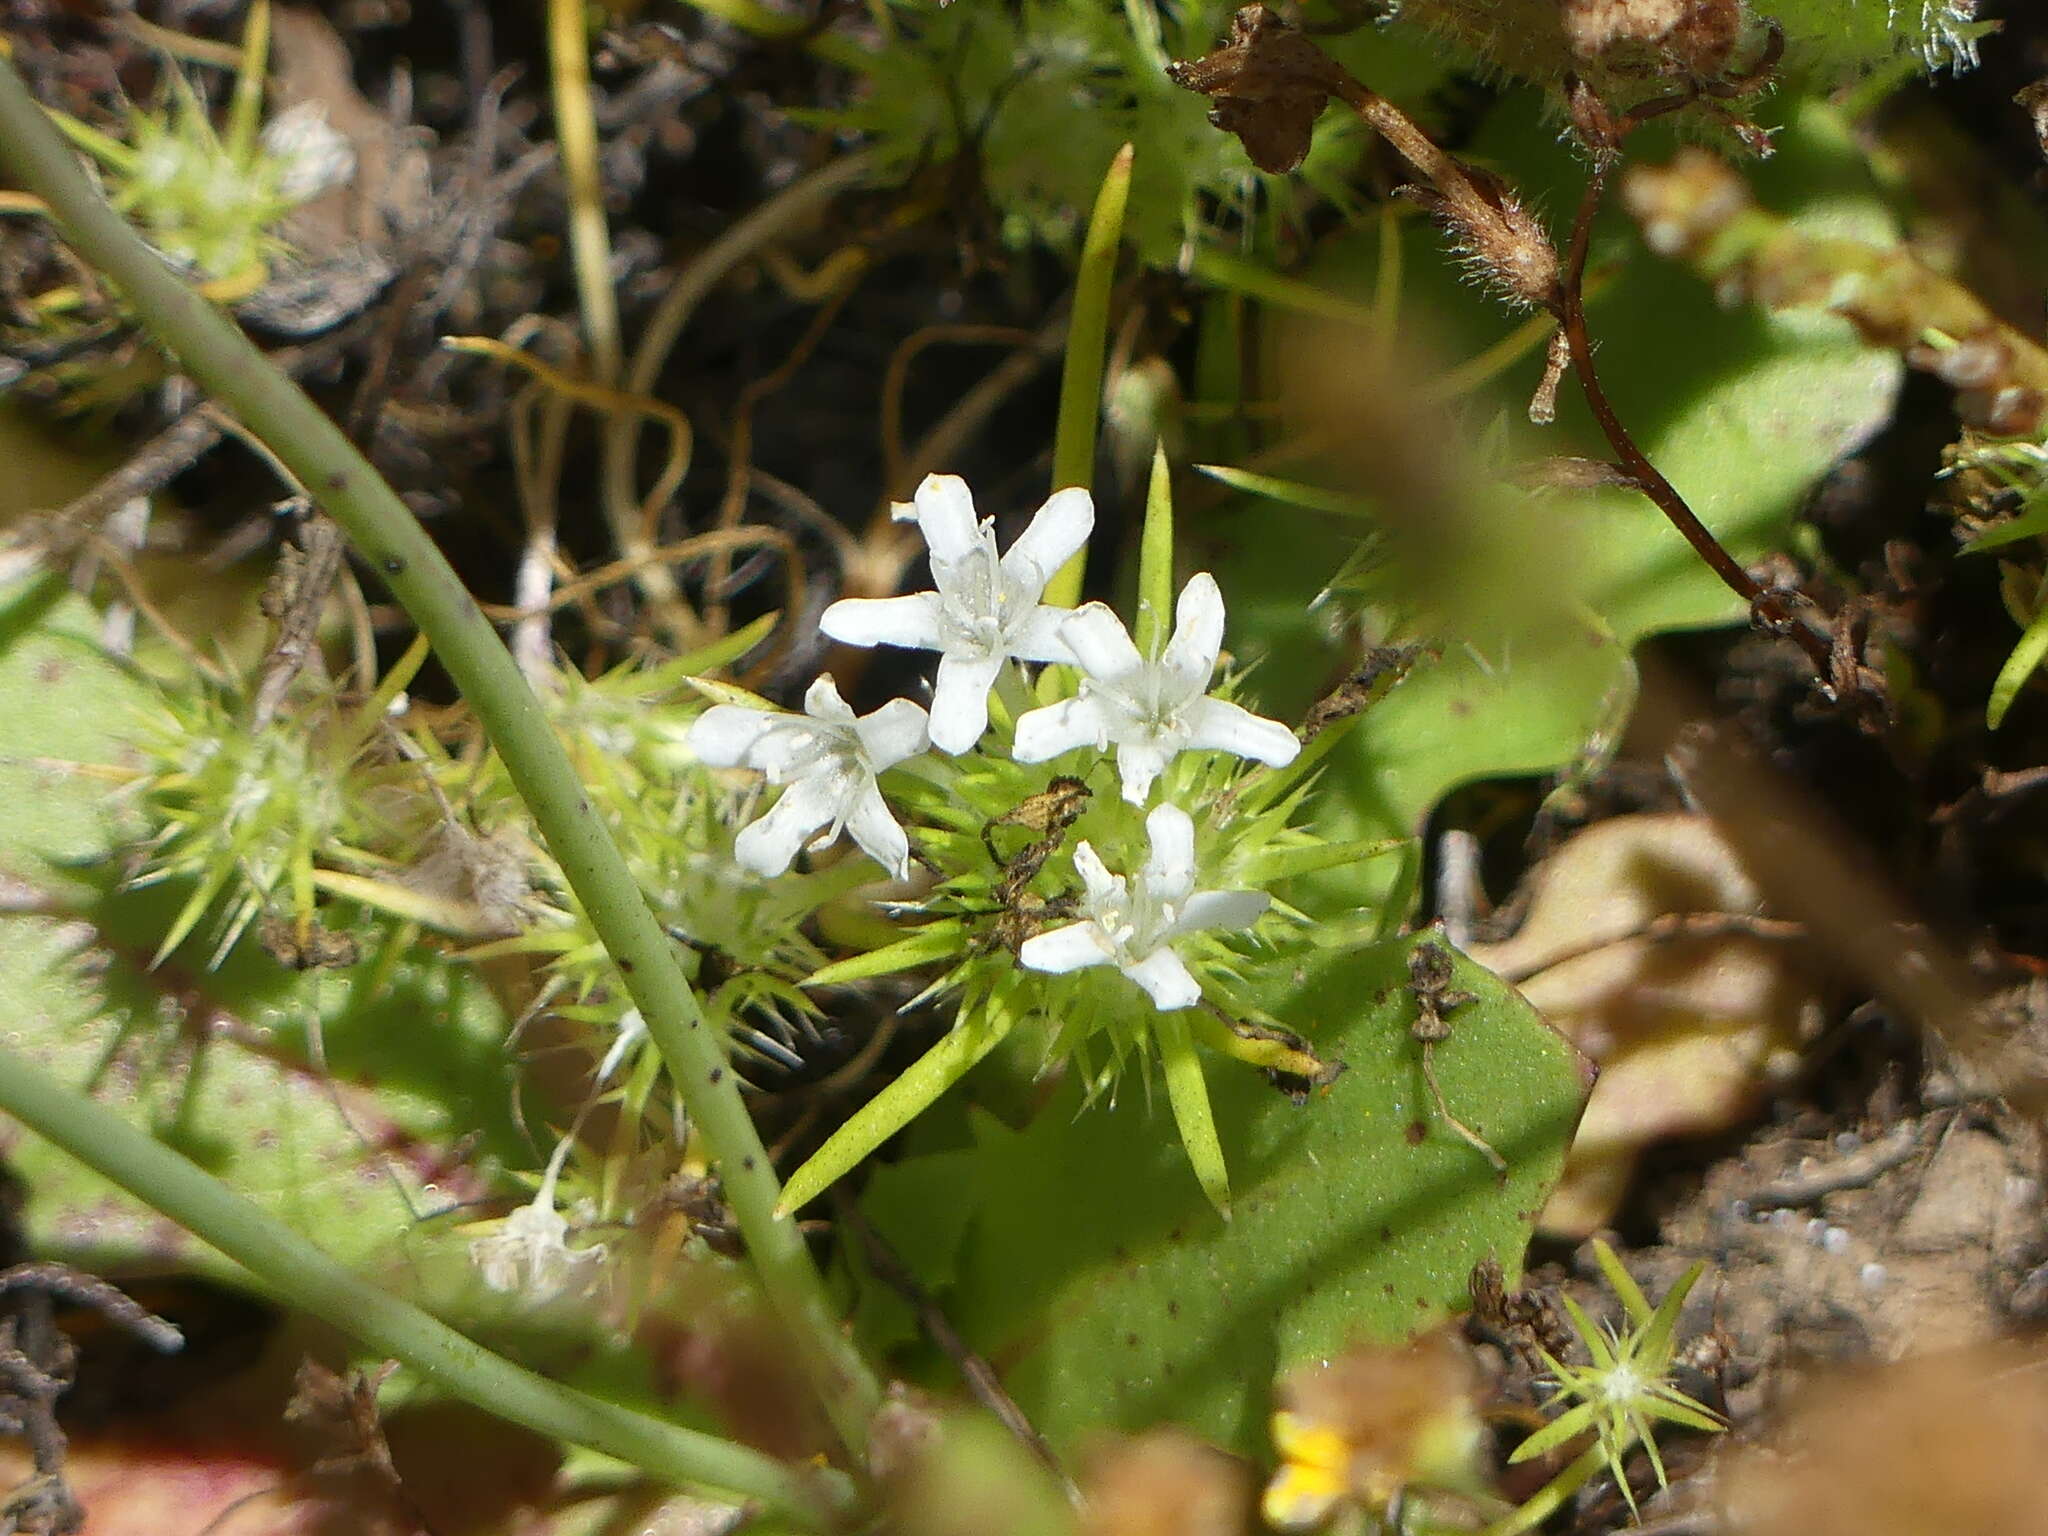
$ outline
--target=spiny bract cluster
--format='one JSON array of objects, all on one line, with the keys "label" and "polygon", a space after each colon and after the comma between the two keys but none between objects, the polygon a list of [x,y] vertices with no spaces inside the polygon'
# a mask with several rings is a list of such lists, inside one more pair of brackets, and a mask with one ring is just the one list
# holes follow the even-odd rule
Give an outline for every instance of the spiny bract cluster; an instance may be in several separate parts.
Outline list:
[{"label": "spiny bract cluster", "polygon": [[[1253,1027],[1236,934],[1277,941],[1289,926],[1263,885],[1275,877],[1260,861],[1304,843],[1279,774],[1255,793],[1247,763],[1285,770],[1302,751],[1294,731],[1211,692],[1221,655],[1226,611],[1214,578],[1198,573],[1180,590],[1171,635],[1147,612],[1137,640],[1107,605],[1050,606],[1045,591],[1093,532],[1093,505],[1085,490],[1058,491],[1005,552],[959,478],[932,475],[896,516],[915,520],[929,548],[934,590],[899,597],[837,601],[821,617],[823,633],[848,645],[934,650],[939,658],[929,711],[901,698],[857,717],[829,675],[814,682],[798,715],[722,688],[686,738],[707,765],[755,770],[781,796],[736,834],[734,856],[747,872],[772,880],[844,835],[912,892],[894,906],[908,930],[896,943],[827,967],[810,982],[857,980],[916,967],[940,972],[921,997],[958,996],[955,1026],[937,1048],[862,1109],[790,1180],[785,1203],[792,1210],[826,1188],[1027,1020],[1046,1023],[1045,1063],[1071,1062],[1099,1092],[1133,1054],[1154,1046],[1164,1055],[1169,1096],[1200,1181],[1220,1206],[1228,1189],[1193,1046],[1196,1038],[1241,1059],[1314,1080],[1326,1069],[1284,1031]],[[1113,766],[1115,794],[1094,793]],[[1016,664],[1043,666],[1034,682]]]}]

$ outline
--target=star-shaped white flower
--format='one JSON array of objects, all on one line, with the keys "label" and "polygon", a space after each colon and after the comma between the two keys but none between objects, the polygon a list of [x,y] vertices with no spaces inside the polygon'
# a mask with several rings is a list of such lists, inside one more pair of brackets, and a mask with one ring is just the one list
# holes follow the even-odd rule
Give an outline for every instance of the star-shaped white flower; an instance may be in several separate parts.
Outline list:
[{"label": "star-shaped white flower", "polygon": [[926,711],[911,701],[897,699],[858,719],[826,674],[808,689],[801,716],[720,703],[706,710],[691,727],[687,743],[706,764],[723,767],[744,766],[762,772],[770,783],[787,786],[773,808],[739,833],[734,850],[741,865],[767,878],[784,872],[807,842],[814,849],[830,845],[844,829],[864,851],[901,880],[909,871],[909,840],[884,801],[876,781],[878,773],[925,750],[928,740]]},{"label": "star-shaped white flower", "polygon": [[1179,939],[1205,929],[1248,929],[1271,904],[1267,893],[1247,890],[1195,891],[1194,826],[1187,812],[1169,803],[1153,808],[1146,820],[1151,852],[1135,883],[1109,872],[1088,842],[1079,842],[1073,856],[1084,885],[1083,920],[1033,936],[1020,947],[1017,958],[1025,967],[1056,974],[1112,963],[1143,990],[1160,1010],[1185,1008],[1200,1000],[1200,985],[1172,946]]},{"label": "star-shaped white flower", "polygon": [[936,590],[887,599],[846,599],[830,605],[819,620],[825,635],[855,646],[890,645],[941,652],[929,718],[931,742],[954,756],[974,745],[988,725],[987,696],[1006,660],[1072,663],[1073,656],[1059,629],[1072,610],[1041,605],[1040,598],[1051,577],[1086,543],[1094,523],[1092,499],[1085,489],[1065,489],[1049,498],[1006,553],[998,555],[992,521],[976,521],[971,492],[958,476],[928,475],[916,491],[914,503],[897,505],[896,517],[914,517],[928,545]]},{"label": "star-shaped white flower", "polygon": [[566,1137],[550,1158],[534,1200],[512,1212],[489,1234],[470,1241],[470,1255],[487,1287],[496,1292],[522,1292],[531,1302],[544,1302],[560,1296],[586,1293],[599,1274],[607,1251],[602,1243],[574,1250],[567,1246],[568,1223],[556,1208],[556,1183],[569,1142]]},{"label": "star-shaped white flower", "polygon": [[1042,762],[1089,743],[1103,751],[1114,743],[1124,799],[1142,805],[1157,778],[1176,754],[1187,749],[1223,750],[1273,766],[1285,766],[1298,754],[1300,743],[1286,726],[1206,693],[1220,654],[1225,614],[1215,578],[1204,572],[1191,577],[1177,600],[1175,630],[1155,661],[1142,657],[1116,613],[1101,603],[1087,604],[1068,617],[1060,629],[1085,676],[1076,697],[1025,714],[1017,723],[1014,751],[1018,762]]}]

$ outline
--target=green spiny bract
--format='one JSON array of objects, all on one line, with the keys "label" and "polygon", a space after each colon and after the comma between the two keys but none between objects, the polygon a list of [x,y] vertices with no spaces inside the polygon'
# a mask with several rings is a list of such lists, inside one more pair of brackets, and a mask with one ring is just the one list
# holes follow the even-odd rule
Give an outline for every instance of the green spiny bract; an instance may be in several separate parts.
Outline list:
[{"label": "green spiny bract", "polygon": [[1605,1465],[1634,1512],[1635,1498],[1626,1473],[1627,1454],[1638,1444],[1645,1448],[1660,1487],[1668,1484],[1664,1464],[1655,1437],[1655,1425],[1666,1422],[1711,1433],[1724,1429],[1723,1420],[1678,1388],[1672,1379],[1677,1346],[1676,1325],[1685,1301],[1704,1269],[1694,1264],[1654,1309],[1608,1245],[1595,1239],[1594,1253],[1605,1277],[1624,1305],[1627,1328],[1596,1327],[1569,1297],[1563,1302],[1589,1363],[1580,1367],[1544,1354],[1554,1382],[1551,1405],[1569,1404],[1557,1418],[1519,1444],[1508,1460],[1517,1463],[1566,1445],[1589,1431],[1596,1440],[1585,1456]]}]

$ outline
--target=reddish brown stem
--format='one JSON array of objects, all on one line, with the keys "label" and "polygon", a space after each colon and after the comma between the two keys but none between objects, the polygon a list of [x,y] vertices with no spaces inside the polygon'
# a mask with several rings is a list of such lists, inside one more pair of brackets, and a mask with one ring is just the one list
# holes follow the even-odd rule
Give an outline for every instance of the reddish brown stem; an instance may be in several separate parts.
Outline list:
[{"label": "reddish brown stem", "polygon": [[1763,588],[1703,524],[1684,499],[1635,443],[1605,394],[1595,369],[1585,316],[1583,276],[1589,253],[1592,224],[1616,158],[1612,152],[1601,150],[1583,195],[1566,257],[1559,300],[1559,317],[1576,375],[1589,408],[1618,461],[1638,490],[1651,500],[1728,587],[1750,605],[1753,614],[1771,628],[1795,638],[1814,663],[1826,687],[1830,673],[1831,653],[1828,639],[1792,613],[1783,595]]},{"label": "reddish brown stem", "polygon": [[[1652,501],[1724,583],[1749,604],[1754,621],[1797,640],[1821,673],[1821,687],[1834,691],[1831,640],[1797,617],[1792,594],[1763,588],[1727,551],[1632,439],[1599,384],[1584,314],[1583,281],[1593,221],[1624,140],[1647,120],[1682,108],[1705,94],[1728,98],[1755,90],[1766,80],[1783,44],[1777,31],[1750,72],[1719,82],[1689,81],[1684,89],[1615,117],[1591,90],[1571,81],[1566,88],[1581,139],[1596,158],[1577,216],[1568,258],[1562,265],[1542,224],[1499,176],[1460,161],[1438,145],[1397,107],[1370,89],[1264,4],[1252,4],[1234,13],[1229,42],[1202,59],[1171,64],[1167,74],[1178,84],[1212,97],[1211,122],[1237,135],[1260,168],[1281,175],[1297,167],[1308,150],[1313,125],[1332,95],[1343,101],[1413,167],[1422,183],[1411,190],[1435,213],[1448,234],[1510,302],[1555,313],[1588,405],[1618,460],[1617,473]],[[1532,416],[1545,420],[1561,361],[1553,352],[1552,368],[1532,405]]]}]

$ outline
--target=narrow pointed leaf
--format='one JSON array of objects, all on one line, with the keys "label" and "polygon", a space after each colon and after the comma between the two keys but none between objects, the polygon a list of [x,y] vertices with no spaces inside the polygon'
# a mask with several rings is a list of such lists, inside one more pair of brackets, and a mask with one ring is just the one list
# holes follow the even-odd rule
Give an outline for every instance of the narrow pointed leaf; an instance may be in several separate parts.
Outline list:
[{"label": "narrow pointed leaf", "polygon": [[1175,594],[1173,509],[1170,473],[1163,444],[1155,446],[1147,495],[1145,518],[1141,537],[1136,618],[1133,637],[1141,655],[1157,656],[1169,630]]},{"label": "narrow pointed leaf", "polygon": [[927,924],[897,942],[823,967],[806,979],[805,986],[839,985],[897,973],[945,958],[958,950],[962,942],[962,925],[956,920],[949,919]]},{"label": "narrow pointed leaf", "polygon": [[1547,1453],[1567,1443],[1592,1427],[1593,1410],[1590,1405],[1580,1404],[1566,1412],[1519,1443],[1507,1457],[1510,1464],[1519,1463]]},{"label": "narrow pointed leaf", "polygon": [[1253,885],[1264,886],[1286,879],[1400,851],[1409,845],[1409,840],[1401,838],[1368,838],[1344,842],[1317,843],[1265,852],[1246,862],[1241,878]]},{"label": "narrow pointed leaf", "polygon": [[1655,1313],[1640,1287],[1605,1241],[1597,1238],[1592,1242],[1596,1261],[1608,1283],[1622,1303],[1630,1318],[1637,1327],[1649,1325]]},{"label": "narrow pointed leaf", "polygon": [[[1099,190],[1083,242],[1064,359],[1053,449],[1053,489],[1092,486],[1097,432],[1101,410],[1110,302],[1136,150],[1127,142],[1112,160]],[[1079,600],[1086,550],[1069,561],[1046,587],[1043,600],[1050,606],[1071,607]]]},{"label": "narrow pointed leaf", "polygon": [[786,1182],[777,1210],[779,1215],[794,1214],[819,1196],[944,1093],[1001,1041],[1008,1030],[983,1015],[964,1019],[935,1046],[891,1082],[833,1134]]},{"label": "narrow pointed leaf", "polygon": [[1155,1027],[1170,1103],[1177,1128],[1199,1184],[1216,1210],[1227,1216],[1229,1209],[1229,1189],[1224,1155],[1217,1132],[1201,1061],[1195,1050],[1185,1019],[1176,1014],[1163,1014]]}]

